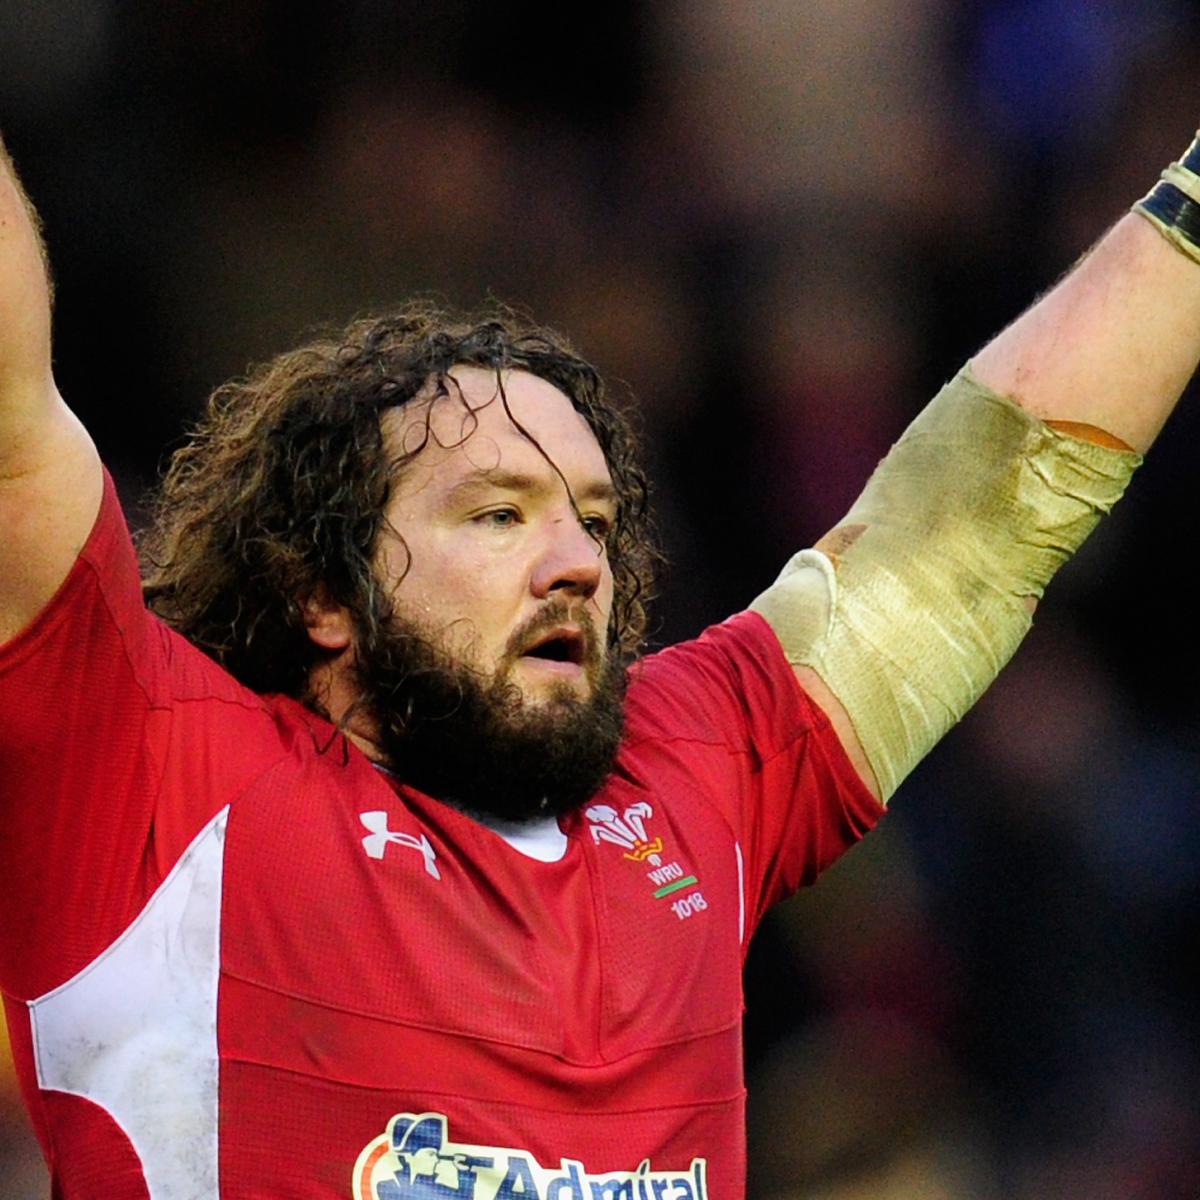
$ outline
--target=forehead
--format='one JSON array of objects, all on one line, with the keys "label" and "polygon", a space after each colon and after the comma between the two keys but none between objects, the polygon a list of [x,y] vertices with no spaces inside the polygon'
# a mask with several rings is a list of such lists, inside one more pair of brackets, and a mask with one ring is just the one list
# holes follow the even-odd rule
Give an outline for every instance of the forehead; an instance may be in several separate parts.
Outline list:
[{"label": "forehead", "polygon": [[548,381],[522,371],[503,371],[458,365],[449,371],[444,392],[428,391],[403,408],[386,411],[382,420],[387,451],[399,458],[416,455],[400,477],[398,491],[407,492],[436,483],[438,492],[470,476],[494,471],[532,476],[555,475],[556,467],[575,492],[594,490],[601,484],[611,486],[611,478],[604,455],[588,423],[563,392]]}]

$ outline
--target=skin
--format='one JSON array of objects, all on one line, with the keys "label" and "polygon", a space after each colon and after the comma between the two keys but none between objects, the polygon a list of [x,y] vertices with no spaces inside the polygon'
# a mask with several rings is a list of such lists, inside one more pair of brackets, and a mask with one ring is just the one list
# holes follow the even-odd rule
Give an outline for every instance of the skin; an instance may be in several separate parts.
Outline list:
[{"label": "skin", "polygon": [[[614,589],[609,563],[587,528],[600,535],[616,516],[611,478],[595,436],[561,390],[525,372],[506,372],[503,383],[513,417],[535,438],[562,473],[562,479],[514,425],[497,399],[494,372],[459,366],[450,373],[480,424],[464,442],[464,409],[457,394],[387,414],[383,428],[390,451],[412,450],[425,439],[426,411],[433,437],[403,474],[393,493],[386,517],[395,534],[382,539],[377,560],[378,576],[389,583],[399,612],[438,632],[448,650],[490,678],[507,664],[505,649],[512,635],[557,596],[586,611],[599,632],[607,629]],[[346,712],[356,695],[352,679],[354,632],[349,613],[340,606],[315,601],[309,605],[309,634],[322,647],[339,653],[314,673],[314,685],[335,721]],[[528,704],[545,703],[554,685],[567,684],[585,697],[590,686],[582,666],[522,656],[513,663],[511,676]],[[861,778],[877,794],[874,776],[845,709],[811,667],[794,668],[800,684],[827,715]],[[381,757],[369,727],[352,717],[347,733],[369,757]],[[564,478],[580,510],[576,517]]]},{"label": "skin", "polygon": [[[1139,216],[1122,218],[1073,271],[974,358],[978,378],[1045,419],[1097,427],[1142,452],[1150,446],[1195,368],[1200,351],[1200,270]],[[101,495],[101,466],[91,440],[57,394],[51,371],[49,293],[37,235],[9,164],[0,149],[0,529],[0,643],[26,626],[60,585],[93,523]],[[518,522],[516,533],[495,531],[496,541],[522,546],[512,557],[467,550],[468,536],[439,525],[424,534],[417,526],[424,501],[402,486],[394,519],[414,554],[402,601],[456,631],[451,637],[485,669],[500,662],[500,630],[518,628],[518,612],[533,612],[551,590],[606,614],[611,604],[611,579],[604,564],[590,585],[561,502],[554,518],[548,491],[534,518]],[[312,637],[338,654],[316,683],[333,714],[346,711],[345,672],[353,642],[343,614],[316,599],[309,604]],[[585,483],[575,451],[596,464],[578,419],[562,411],[542,431],[540,405],[519,400],[520,412],[575,488]],[[801,670],[801,682],[830,717],[848,753],[869,786],[874,780],[843,710],[814,671]],[[479,415],[498,465],[517,445],[490,408]],[[515,666],[514,676],[533,703],[549,694],[538,674],[548,666]],[[487,594],[498,610],[494,618],[479,609],[479,577],[470,577],[469,561],[497,572]],[[469,453],[437,446],[422,467],[431,469],[435,458],[469,460]],[[448,555],[439,567],[426,551]],[[397,562],[385,564],[398,581]],[[359,735],[369,747],[369,730]],[[488,518],[496,526],[509,518]]]},{"label": "skin", "polygon": [[1200,269],[1137,214],[1126,214],[1062,281],[979,352],[971,362],[977,378],[1050,423],[1072,422],[1096,427],[1142,453],[1153,443],[1200,360]]},{"label": "skin", "polygon": [[[493,371],[459,366],[451,372],[451,392],[384,415],[385,446],[395,455],[426,444],[402,472],[390,499],[376,560],[377,574],[391,590],[399,616],[417,621],[441,640],[443,648],[490,680],[505,671],[528,706],[546,705],[564,686],[585,699],[593,686],[586,665],[513,653],[509,642],[549,607],[566,606],[567,616],[554,626],[570,636],[590,622],[602,647],[613,604],[613,576],[602,542],[616,515],[615,492],[603,453],[588,425],[560,389],[525,372],[504,372],[503,383],[512,416],[544,450],[544,456],[505,413]],[[336,656],[316,669],[312,682],[336,721],[353,702],[354,628],[347,609],[316,597],[308,607],[308,635]],[[370,729],[351,721],[349,735],[371,757],[379,756]]]},{"label": "skin", "polygon": [[52,374],[50,298],[44,262],[25,201],[0,143],[0,530],[0,644],[20,631],[48,601],[70,569],[92,526],[103,493],[100,461],[90,437],[58,393]]}]

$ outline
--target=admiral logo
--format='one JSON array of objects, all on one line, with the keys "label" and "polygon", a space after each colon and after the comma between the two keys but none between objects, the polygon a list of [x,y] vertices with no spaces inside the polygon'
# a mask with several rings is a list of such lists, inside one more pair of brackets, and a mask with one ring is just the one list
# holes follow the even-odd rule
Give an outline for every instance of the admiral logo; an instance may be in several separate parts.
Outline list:
[{"label": "admiral logo", "polygon": [[441,880],[440,872],[436,864],[436,854],[427,837],[392,831],[387,827],[388,815],[384,810],[359,813],[360,822],[370,833],[361,840],[368,857],[383,860],[388,844],[395,844],[415,849],[422,854],[426,871],[432,878]]},{"label": "admiral logo", "polygon": [[590,1174],[578,1160],[562,1158],[558,1169],[543,1167],[525,1150],[447,1142],[447,1117],[438,1113],[401,1113],[392,1118],[385,1133],[368,1144],[359,1156],[353,1175],[353,1200],[708,1200],[706,1185],[706,1159],[695,1158],[686,1172],[652,1171],[647,1158],[633,1171]]}]

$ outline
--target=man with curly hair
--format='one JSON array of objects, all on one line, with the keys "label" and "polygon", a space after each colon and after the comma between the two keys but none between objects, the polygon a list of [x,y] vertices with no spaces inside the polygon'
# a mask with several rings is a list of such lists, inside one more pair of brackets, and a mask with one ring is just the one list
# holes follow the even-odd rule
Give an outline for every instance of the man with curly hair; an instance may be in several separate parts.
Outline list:
[{"label": "man with curly hair", "polygon": [[1199,152],[1194,148],[1061,284],[980,353],[892,449],[846,518],[743,611],[691,642],[639,659],[655,556],[631,436],[596,374],[561,338],[500,312],[465,321],[418,304],[292,351],[214,394],[199,428],[171,464],[139,567],[113,489],[87,434],[58,395],[51,370],[50,287],[36,219],[7,160],[0,161],[0,787],[9,922],[0,933],[0,985],[29,1108],[62,1200],[474,1197],[555,1200],[692,1200],[741,1194],[745,1167],[740,973],[747,942],[768,906],[805,884],[872,828],[901,779],[979,694],[1017,646],[1046,581],[1116,499],[1194,370],[1200,349]]},{"label": "man with curly hair", "polygon": [[[644,635],[655,553],[649,538],[645,483],[626,421],[606,399],[601,379],[559,338],[501,310],[474,320],[457,320],[427,304],[415,303],[279,357],[249,377],[219,389],[188,445],[176,455],[158,497],[156,519],[143,542],[145,596],[154,611],[251,689],[296,697],[331,720],[372,759],[402,773],[406,781],[474,813],[515,821],[572,811],[596,792],[608,772],[620,735],[625,672]],[[543,506],[568,542],[565,562],[550,553],[532,611],[518,580],[507,586],[501,572],[543,549],[530,526]]]}]

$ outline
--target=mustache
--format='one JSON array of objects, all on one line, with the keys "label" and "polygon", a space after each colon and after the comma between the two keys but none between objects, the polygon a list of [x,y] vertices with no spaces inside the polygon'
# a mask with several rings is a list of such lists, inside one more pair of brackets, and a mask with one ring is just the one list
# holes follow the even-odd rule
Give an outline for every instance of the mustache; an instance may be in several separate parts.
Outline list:
[{"label": "mustache", "polygon": [[604,655],[604,648],[592,614],[581,604],[572,605],[564,600],[553,600],[521,624],[508,638],[502,658],[506,667],[518,659],[546,633],[565,624],[577,627],[584,641],[584,665],[591,668],[599,665]]}]

